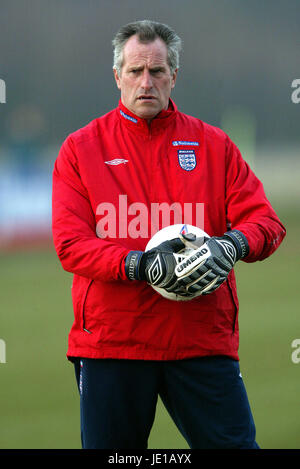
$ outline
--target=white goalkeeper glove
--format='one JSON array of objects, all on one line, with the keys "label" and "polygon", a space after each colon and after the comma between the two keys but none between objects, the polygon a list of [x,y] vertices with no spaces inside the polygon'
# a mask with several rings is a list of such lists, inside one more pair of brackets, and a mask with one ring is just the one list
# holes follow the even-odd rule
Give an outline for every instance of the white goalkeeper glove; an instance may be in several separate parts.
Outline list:
[{"label": "white goalkeeper glove", "polygon": [[165,288],[168,292],[172,292],[182,296],[194,296],[209,294],[216,290],[227,278],[229,273],[237,261],[246,256],[249,252],[249,248],[247,240],[243,233],[237,230],[232,230],[227,232],[221,237],[210,237],[204,244],[182,260],[175,268],[175,275]]}]

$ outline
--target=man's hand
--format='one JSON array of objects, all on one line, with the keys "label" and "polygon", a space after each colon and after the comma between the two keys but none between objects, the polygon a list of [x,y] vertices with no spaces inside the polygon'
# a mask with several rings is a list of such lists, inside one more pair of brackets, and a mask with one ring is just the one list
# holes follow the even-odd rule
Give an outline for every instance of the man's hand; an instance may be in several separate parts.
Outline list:
[{"label": "man's hand", "polygon": [[185,258],[175,267],[175,273],[177,278],[177,282],[173,282],[171,286],[167,286],[166,290],[181,295],[203,295],[208,294],[214,291],[226,280],[229,273],[237,261],[247,255],[249,251],[248,242],[244,235],[237,230],[233,230],[225,233],[223,237],[211,237],[208,241]]},{"label": "man's hand", "polygon": [[146,252],[140,251],[130,251],[125,260],[125,270],[127,277],[131,280],[146,280],[149,284],[161,287],[165,287],[171,283],[174,278],[176,281],[175,271],[175,267],[181,259],[179,254],[176,254],[186,246],[178,237],[174,239],[162,243],[156,247]]}]

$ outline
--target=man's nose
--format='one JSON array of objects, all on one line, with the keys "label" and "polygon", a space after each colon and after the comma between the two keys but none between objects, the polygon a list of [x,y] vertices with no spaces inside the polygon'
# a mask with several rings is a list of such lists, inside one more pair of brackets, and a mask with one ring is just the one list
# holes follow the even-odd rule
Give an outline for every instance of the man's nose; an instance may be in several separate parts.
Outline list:
[{"label": "man's nose", "polygon": [[148,70],[144,70],[142,77],[142,80],[141,85],[143,89],[148,90],[152,88],[152,78],[150,72]]}]

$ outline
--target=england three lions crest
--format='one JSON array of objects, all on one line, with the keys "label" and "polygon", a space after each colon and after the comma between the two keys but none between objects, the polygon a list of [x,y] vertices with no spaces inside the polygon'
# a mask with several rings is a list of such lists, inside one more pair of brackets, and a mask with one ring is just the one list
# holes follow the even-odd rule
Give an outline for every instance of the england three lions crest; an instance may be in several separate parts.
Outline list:
[{"label": "england three lions crest", "polygon": [[197,162],[195,152],[194,150],[178,150],[178,160],[181,168],[187,171],[191,171],[196,168]]}]

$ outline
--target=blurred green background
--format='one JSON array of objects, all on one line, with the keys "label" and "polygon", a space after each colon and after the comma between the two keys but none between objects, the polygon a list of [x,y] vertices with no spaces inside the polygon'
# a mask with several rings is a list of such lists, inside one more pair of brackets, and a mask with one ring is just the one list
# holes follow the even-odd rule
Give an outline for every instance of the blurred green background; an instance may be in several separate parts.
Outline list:
[{"label": "blurred green background", "polygon": [[[6,102],[0,104],[0,354],[0,405],[0,448],[80,448],[79,403],[73,368],[66,358],[67,338],[73,319],[71,300],[72,275],[62,270],[51,243],[51,173],[57,151],[66,135],[114,107],[119,97],[113,81],[111,39],[121,25],[133,20],[148,18],[168,23],[183,37],[184,45],[180,71],[173,97],[180,110],[224,129],[239,146],[245,158],[263,182],[268,197],[287,229],[287,236],[277,252],[267,260],[252,264],[238,263],[236,269],[240,308],[240,351],[241,369],[257,427],[257,441],[262,448],[300,448],[300,414],[299,401],[300,363],[292,362],[292,342],[300,337],[299,315],[300,161],[299,105],[291,101],[291,82],[299,76],[298,46],[300,1],[265,0],[246,3],[241,0],[215,1],[152,1],[149,5],[137,0],[120,1],[38,0],[1,2],[0,29],[0,77],[6,84]],[[149,442],[149,448],[188,448],[186,444],[160,402]],[[3,345],[7,354],[3,361]]]}]

